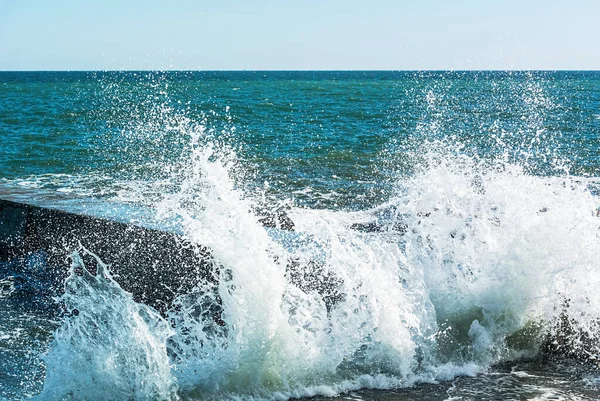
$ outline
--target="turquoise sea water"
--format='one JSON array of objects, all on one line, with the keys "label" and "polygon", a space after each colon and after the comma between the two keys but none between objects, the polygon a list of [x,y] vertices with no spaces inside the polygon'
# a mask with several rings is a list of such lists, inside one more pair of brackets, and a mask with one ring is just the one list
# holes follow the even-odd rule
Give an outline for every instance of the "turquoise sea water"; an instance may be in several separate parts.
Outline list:
[{"label": "turquoise sea water", "polygon": [[[150,181],[170,176],[164,165],[176,162],[189,142],[188,130],[200,126],[211,136],[233,148],[247,179],[243,185],[261,185],[268,180],[272,192],[280,197],[293,196],[307,205],[327,207],[336,202],[341,208],[358,208],[378,203],[390,196],[390,185],[402,174],[411,174],[427,141],[450,139],[464,154],[493,159],[506,152],[533,174],[552,175],[566,170],[573,175],[596,175],[600,157],[598,104],[600,100],[598,72],[205,72],[131,72],[17,73],[3,72],[0,77],[0,130],[4,142],[0,168],[3,180],[32,179],[39,185],[85,190],[97,195],[111,190],[116,182],[130,180]],[[299,193],[307,187],[315,191],[310,197]],[[556,158],[567,164],[557,166]]]},{"label": "turquoise sea water", "polygon": [[[237,279],[235,289],[221,289],[230,331],[217,338],[171,332],[162,316],[140,323],[137,314],[112,316],[102,292],[71,295],[106,320],[107,339],[69,338],[69,333],[85,331],[85,321],[21,310],[7,295],[0,298],[5,316],[0,326],[0,398],[21,399],[40,393],[40,399],[167,399],[284,398],[344,394],[371,399],[457,399],[558,397],[592,399],[600,397],[595,363],[560,359],[540,363],[542,341],[554,333],[562,315],[592,338],[598,338],[600,266],[600,216],[600,72],[256,72],[0,72],[0,196],[160,227],[176,227],[192,242],[206,244]],[[341,289],[347,296],[332,310],[326,310],[318,294],[304,292],[288,280],[272,256],[317,259],[342,279]],[[285,210],[297,227],[292,239],[264,229],[257,221],[264,210]],[[69,350],[92,350],[100,345],[97,360],[79,361]],[[178,315],[169,318],[201,332],[204,322]],[[123,294],[113,302],[123,310],[141,309]],[[119,358],[118,342],[139,353],[139,359]],[[355,228],[373,221],[380,227],[376,233]],[[577,351],[583,346],[574,338],[565,340],[568,348]],[[596,345],[585,349],[586,355],[599,356]],[[110,321],[135,323],[112,327]]]}]

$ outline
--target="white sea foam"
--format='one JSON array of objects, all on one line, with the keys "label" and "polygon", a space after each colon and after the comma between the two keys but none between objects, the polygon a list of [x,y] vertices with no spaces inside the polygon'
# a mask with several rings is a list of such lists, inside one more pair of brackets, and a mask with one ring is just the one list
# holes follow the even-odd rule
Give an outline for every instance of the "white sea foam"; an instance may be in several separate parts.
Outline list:
[{"label": "white sea foam", "polygon": [[[67,318],[57,333],[46,358],[48,373],[42,397],[102,398],[283,399],[320,395],[329,396],[363,388],[387,389],[480,374],[499,361],[537,353],[549,334],[561,340],[566,348],[593,356],[599,353],[597,346],[581,343],[579,332],[597,339],[600,304],[600,261],[597,257],[600,241],[600,219],[595,214],[600,200],[589,190],[597,178],[535,176],[527,170],[527,157],[522,166],[511,162],[515,154],[502,155],[492,162],[449,148],[452,141],[428,142],[413,175],[397,181],[395,195],[378,207],[358,212],[290,207],[289,214],[296,227],[295,234],[266,230],[257,220],[255,199],[264,199],[261,193],[247,193],[235,185],[236,153],[202,138],[203,130],[192,130],[186,159],[174,172],[167,192],[156,191],[152,200],[160,220],[178,220],[188,240],[209,247],[217,264],[218,287],[208,283],[178,297],[168,316],[171,327],[152,309],[135,303],[110,277],[101,263],[98,275],[71,273],[64,301],[80,314]],[[533,87],[527,105],[553,106]],[[577,328],[573,336],[559,337],[562,320]],[[439,96],[432,91],[425,98],[434,115]],[[443,116],[417,129],[436,131],[442,122]],[[377,230],[357,230],[355,224],[377,222]],[[533,128],[539,124],[539,112],[527,115]],[[526,144],[538,144],[543,132]],[[558,159],[555,171],[564,171]]]},{"label": "white sea foam", "polygon": [[[97,276],[71,274],[64,301],[80,313],[67,319],[57,333],[46,360],[48,373],[43,395],[93,398],[93,394],[125,396],[142,399],[181,396],[193,398],[280,399],[318,395],[328,396],[362,388],[393,388],[481,373],[497,361],[536,353],[545,333],[552,331],[560,313],[566,314],[578,327],[594,336],[600,303],[597,253],[600,221],[593,212],[599,200],[590,193],[587,181],[574,177],[546,178],[527,175],[520,167],[508,164],[489,169],[449,156],[438,159],[411,178],[398,182],[398,195],[380,207],[360,212],[292,208],[290,215],[296,224],[295,247],[282,245],[257,222],[251,197],[237,189],[230,174],[233,153],[197,145],[179,181],[181,188],[158,203],[161,216],[178,216],[188,240],[208,246],[220,267],[218,289],[206,287],[178,297],[180,307],[169,314],[174,329],[147,306],[135,304],[101,268]],[[315,259],[318,263],[294,279],[285,266],[293,258],[304,264]],[[378,219],[381,232],[363,232],[352,229],[352,224],[372,219]],[[213,315],[218,310],[224,326]]]}]

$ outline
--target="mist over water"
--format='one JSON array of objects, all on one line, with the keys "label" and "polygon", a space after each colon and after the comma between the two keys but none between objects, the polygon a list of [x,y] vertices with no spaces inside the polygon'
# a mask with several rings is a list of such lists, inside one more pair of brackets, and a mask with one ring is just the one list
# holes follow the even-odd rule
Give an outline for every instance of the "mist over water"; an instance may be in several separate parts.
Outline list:
[{"label": "mist over water", "polygon": [[[497,364],[539,356],[551,341],[566,354],[587,355],[589,367],[597,356],[600,224],[598,190],[599,120],[595,114],[600,98],[597,76],[532,73],[414,73],[403,75],[302,75],[172,76],[157,73],[136,77],[129,75],[101,76],[79,95],[97,102],[83,116],[96,131],[86,138],[94,154],[83,172],[52,173],[42,164],[34,174],[4,178],[7,185],[64,193],[76,201],[92,198],[126,213],[139,206],[151,211],[143,217],[181,232],[189,243],[208,246],[216,262],[212,274],[219,279],[178,295],[165,317],[122,291],[100,259],[91,270],[81,258],[95,251],[81,249],[72,256],[71,273],[60,301],[68,313],[61,318],[43,357],[45,376],[38,399],[282,399],[320,395],[328,396],[361,389],[396,389],[447,381],[463,376],[489,375]],[[294,222],[294,231],[264,227],[259,221],[267,211],[281,210]]]}]

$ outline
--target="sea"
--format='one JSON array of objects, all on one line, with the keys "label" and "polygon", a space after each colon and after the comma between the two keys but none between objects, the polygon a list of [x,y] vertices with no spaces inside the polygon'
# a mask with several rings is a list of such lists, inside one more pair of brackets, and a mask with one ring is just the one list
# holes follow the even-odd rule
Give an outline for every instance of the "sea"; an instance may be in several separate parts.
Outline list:
[{"label": "sea", "polygon": [[[94,253],[94,249],[76,249],[64,269],[71,272],[58,293],[48,297],[37,290],[15,297],[14,263],[36,264],[35,288],[45,279],[43,258],[0,262],[0,400],[391,400],[600,400],[600,71],[94,71],[90,72],[0,72],[0,197],[178,233],[188,245],[205,245],[221,268],[214,293],[206,294],[201,288],[174,294],[176,306],[163,313],[136,301],[115,281],[101,260],[94,286],[82,284],[82,253]],[[289,274],[285,259],[305,266],[303,276]],[[284,223],[264,224],[264,215],[281,216]],[[219,325],[209,315],[216,305],[222,311]]]}]

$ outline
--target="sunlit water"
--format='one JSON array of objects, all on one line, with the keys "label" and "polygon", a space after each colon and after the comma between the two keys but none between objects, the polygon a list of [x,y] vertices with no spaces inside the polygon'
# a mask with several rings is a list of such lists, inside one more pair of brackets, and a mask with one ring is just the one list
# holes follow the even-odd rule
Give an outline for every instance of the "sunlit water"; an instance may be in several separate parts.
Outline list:
[{"label": "sunlit water", "polygon": [[[72,272],[59,299],[52,298],[37,281],[23,296],[10,263],[0,265],[3,316],[0,327],[0,397],[50,399],[284,399],[313,396],[358,399],[598,399],[600,375],[596,370],[600,311],[600,215],[600,74],[594,73],[0,73],[0,132],[2,136],[2,192],[10,198],[177,231],[191,243],[209,247],[218,266],[219,288],[208,285],[180,294],[166,316],[136,302],[111,278],[110,269],[98,260],[89,275],[81,256],[95,251],[79,249],[64,266]],[[258,220],[268,211],[283,210],[295,224],[294,232],[264,227]],[[43,271],[43,254],[26,259],[27,271]],[[292,259],[305,268],[293,277],[285,266]],[[561,355],[545,352],[546,348],[561,349]]]}]

